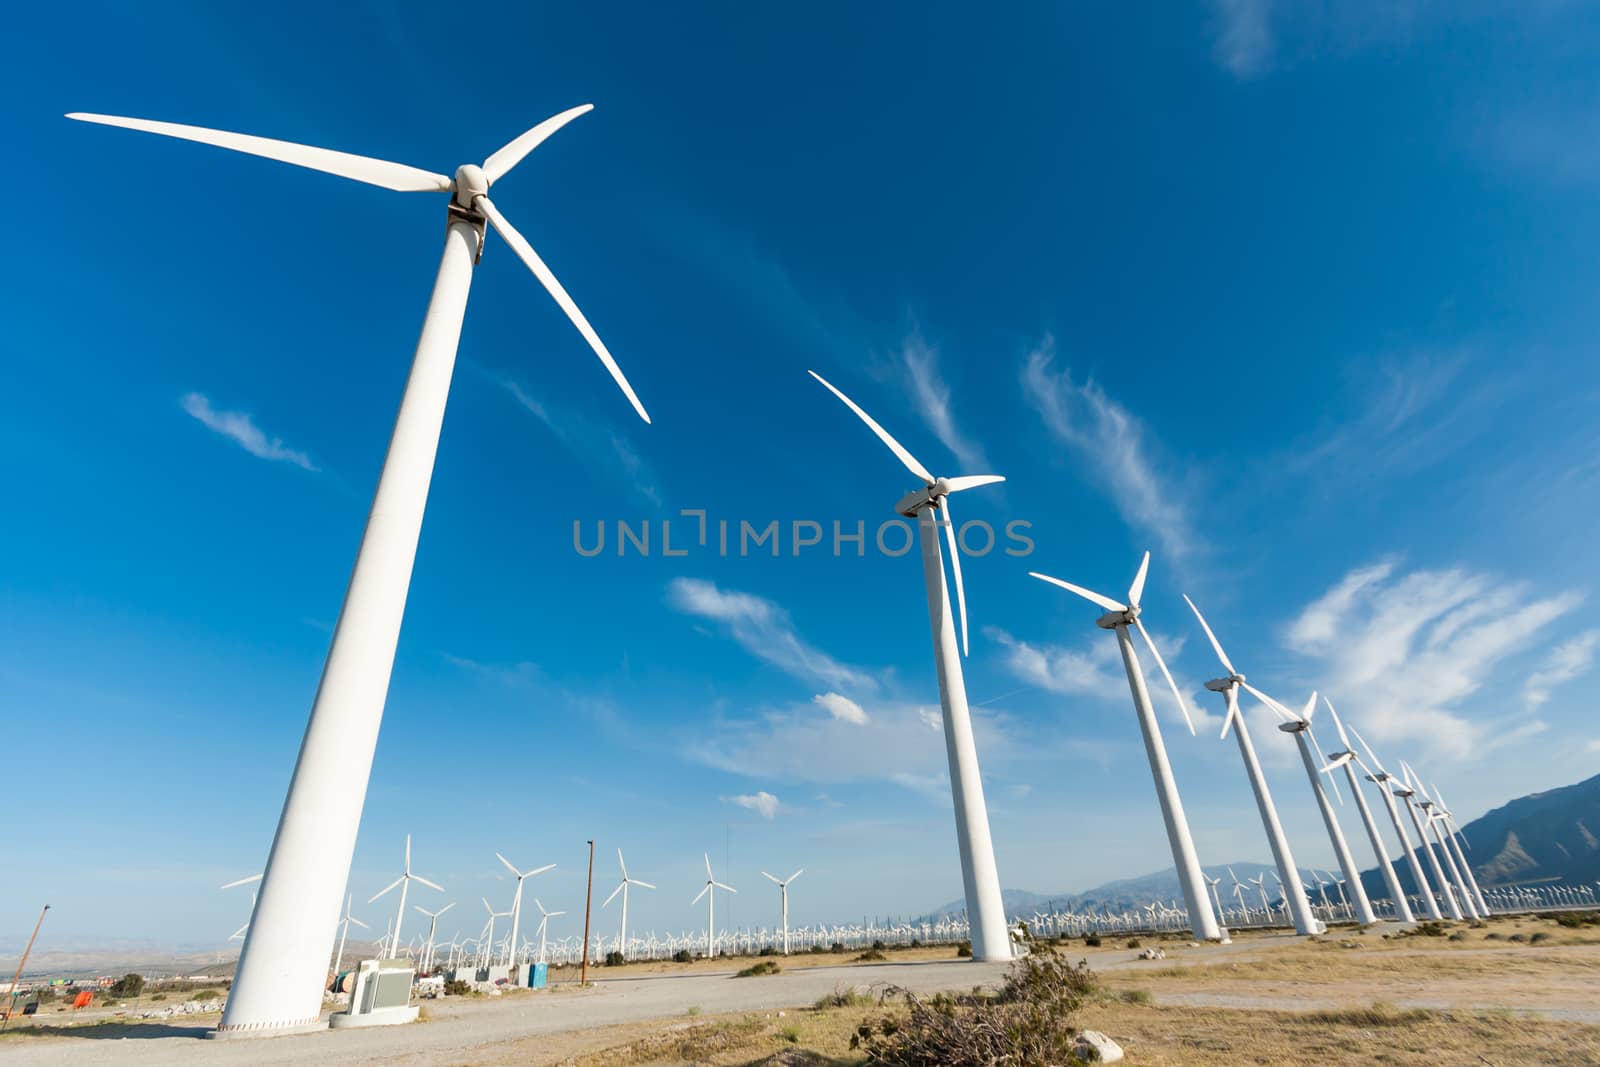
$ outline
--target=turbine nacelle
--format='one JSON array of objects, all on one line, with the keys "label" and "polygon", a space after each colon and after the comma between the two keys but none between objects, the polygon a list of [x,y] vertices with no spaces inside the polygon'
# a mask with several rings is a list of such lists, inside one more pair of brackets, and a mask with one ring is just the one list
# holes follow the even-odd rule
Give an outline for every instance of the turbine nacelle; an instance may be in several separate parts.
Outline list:
[{"label": "turbine nacelle", "polygon": [[476,198],[487,194],[489,189],[489,179],[481,167],[475,164],[464,164],[457,169],[453,183],[453,202],[462,209],[474,212],[478,210],[475,204]]},{"label": "turbine nacelle", "polygon": [[1212,679],[1204,683],[1204,688],[1210,691],[1226,694],[1230,690],[1242,684],[1245,680],[1245,675],[1235,673],[1223,678]]}]

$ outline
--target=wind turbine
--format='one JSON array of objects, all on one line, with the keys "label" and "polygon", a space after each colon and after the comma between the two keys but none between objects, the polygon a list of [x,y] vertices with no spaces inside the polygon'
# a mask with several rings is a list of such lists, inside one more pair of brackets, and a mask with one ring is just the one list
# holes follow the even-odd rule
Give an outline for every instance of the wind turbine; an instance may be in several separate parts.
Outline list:
[{"label": "wind turbine", "polygon": [[537,897],[535,903],[541,915],[537,930],[539,938],[539,962],[546,962],[546,942],[547,926],[549,919],[558,916],[565,915],[566,911],[547,911]]},{"label": "wind turbine", "polygon": [[497,857],[516,879],[516,885],[511,913],[512,922],[511,941],[513,952],[519,943],[517,939],[520,926],[520,908],[524,879],[546,872],[555,867],[554,863],[523,872],[510,863],[502,854],[495,852]]},{"label": "wind turbine", "polygon": [[786,879],[780,880],[764,870],[760,873],[779,887],[782,899],[782,925],[783,953],[786,957],[789,953],[788,904],[787,893],[789,884],[796,879],[803,873],[803,869],[798,869]]},{"label": "wind turbine", "polygon": [[352,913],[353,903],[353,895],[347,895],[347,904],[344,915],[339,924],[340,928],[338,947],[333,970],[334,981],[337,981],[342,963],[349,927],[353,923],[363,929],[368,929],[367,925],[354,917]]},{"label": "wind turbine", "polygon": [[1222,928],[1226,929],[1226,921],[1225,912],[1220,902],[1220,898],[1217,887],[1220,882],[1220,876],[1215,877],[1204,875],[1203,876],[1208,885],[1211,897],[1219,924]]},{"label": "wind turbine", "polygon": [[1474,919],[1479,918],[1476,905],[1470,894],[1455,857],[1439,827],[1444,818],[1439,807],[1422,787],[1420,776],[1402,760],[1402,770],[1408,782],[1419,798],[1419,804],[1427,817],[1427,825],[1432,831],[1442,853],[1461,907],[1467,918]]},{"label": "wind turbine", "polygon": [[[369,899],[368,904],[373,903],[397,887],[401,889],[396,916],[389,943],[386,947],[386,958],[397,958],[405,902],[410,881],[415,880],[426,886],[442,892],[443,887],[411,872],[411,838],[409,833],[406,838],[404,873],[393,882]],[[250,947],[247,941],[246,950]]]},{"label": "wind turbine", "polygon": [[628,890],[631,885],[636,885],[653,890],[657,887],[650,883],[630,878],[626,870],[622,852],[619,847],[617,851],[622,880],[603,903],[602,907],[608,906],[612,899],[620,893],[622,897],[621,908],[621,921],[619,937],[619,948],[625,961],[627,956],[627,924]]},{"label": "wind turbine", "polygon": [[1385,770],[1356,727],[1352,726],[1350,731],[1366,753],[1371,765],[1362,764],[1369,780],[1374,783],[1383,799],[1407,860],[1418,892],[1430,919],[1437,920],[1442,918],[1437,902],[1399,815],[1392,790],[1385,783],[1397,779]]},{"label": "wind turbine", "polygon": [[707,959],[715,958],[714,907],[714,891],[719,888],[731,893],[736,893],[735,888],[716,881],[712,872],[708,854],[705,854],[705,861],[707,880],[701,891],[691,902],[691,906],[704,897],[708,897]]},{"label": "wind turbine", "polygon": [[421,968],[424,973],[431,972],[436,928],[438,918],[456,905],[452,902],[435,912],[431,912],[419,906],[413,905],[416,910],[430,918],[430,925],[421,956]]},{"label": "wind turbine", "polygon": [[[401,405],[261,886],[258,918],[246,941],[218,1035],[268,1036],[313,1025],[320,1014],[322,980],[339,911],[336,898],[347,882],[382,716],[474,266],[481,257],[486,226],[492,225],[546,289],[595,352],[641,418],[650,419],[604,344],[550,269],[488,197],[488,189],[554,132],[593,107],[585,104],[544,120],[494,153],[481,166],[466,164],[452,178],[401,164],[265,138],[142,119],[73,112],[68,118],[179,138],[255,155],[401,192],[449,192],[444,250]],[[330,248],[338,223],[319,205],[310,208],[323,248]]]},{"label": "wind turbine", "polygon": [[[1427,855],[1434,878],[1434,884],[1438,887],[1446,909],[1453,920],[1460,921],[1464,916],[1453,889],[1440,864],[1438,855],[1428,840],[1428,836],[1424,828],[1424,817],[1418,814],[1419,801],[1417,791],[1408,776],[1396,779],[1391,774],[1390,779],[1399,783],[1393,787],[1394,795],[1402,799],[1418,836],[1421,850]],[[1406,766],[1402,760],[1403,771]]]},{"label": "wind turbine", "polygon": [[1246,719],[1239,709],[1238,690],[1242,688],[1270,707],[1276,702],[1248,683],[1232,664],[1204,617],[1191,599],[1185,595],[1185,599],[1198,620],[1221,664],[1228,673],[1226,677],[1207,681],[1204,688],[1223,695],[1226,707],[1222,738],[1232,729],[1250,782],[1296,932],[1301,935],[1320,934],[1328,928],[1313,912],[1252,741]]},{"label": "wind turbine", "polygon": [[1340,751],[1326,754],[1329,761],[1321,770],[1331,775],[1338,767],[1343,767],[1389,894],[1395,905],[1397,921],[1413,923],[1414,917],[1400,883],[1398,875],[1362,792],[1355,772],[1359,761],[1336,710],[1325,695],[1323,700],[1332,716],[1342,747]]},{"label": "wind turbine", "polygon": [[[853,411],[910,472],[925,484],[896,503],[896,513],[918,520],[930,619],[940,693],[958,843],[974,961],[1001,961],[1013,959],[960,659],[967,646],[967,620],[958,541],[948,499],[951,494],[1005,480],[996,474],[937,478],[852,400],[812,370],[811,375]],[[950,551],[962,639],[959,651],[936,527],[943,524]]]},{"label": "wind turbine", "polygon": [[1227,869],[1233,884],[1232,891],[1240,907],[1242,918],[1241,922],[1248,925],[1249,917],[1248,908],[1244,901],[1244,883],[1239,880],[1230,865]]},{"label": "wind turbine", "polygon": [[1199,940],[1221,941],[1222,935],[1204,887],[1203,875],[1140,663],[1128,629],[1136,628],[1168,683],[1192,734],[1193,725],[1184,699],[1141,619],[1140,601],[1151,557],[1147,550],[1130,587],[1126,604],[1085,588],[1033,571],[1029,575],[1067,590],[1107,611],[1095,624],[1116,634],[1165,824],[1170,847],[1189,912],[1194,937]]},{"label": "wind turbine", "polygon": [[[255,907],[258,900],[258,894],[253,890],[252,895],[251,917],[239,928],[229,936],[228,941],[239,939],[245,936],[254,920]],[[225,890],[248,884],[259,882],[262,878],[263,874],[256,874],[227,883],[221,886],[218,890]]]},{"label": "wind turbine", "polygon": [[1454,849],[1469,890],[1483,916],[1487,916],[1489,912],[1488,906],[1461,845],[1467,843],[1465,837],[1435,783],[1433,790],[1433,798],[1436,802],[1444,823],[1446,840]]},{"label": "wind turbine", "polygon": [[1279,724],[1279,729],[1294,736],[1334,850],[1355,901],[1356,917],[1362,926],[1374,924],[1377,920],[1360,879],[1360,872],[1351,854],[1334,810],[1324,790],[1319,766],[1313,754],[1314,737],[1311,733],[1311,720],[1315,714],[1317,693],[1313,692],[1299,717],[1278,702],[1268,704],[1286,720]]},{"label": "wind turbine", "polygon": [[492,965],[494,948],[493,933],[496,920],[502,917],[509,917],[512,912],[496,912],[485,898],[481,898],[488,916],[485,932],[483,936],[483,957],[486,966]]}]

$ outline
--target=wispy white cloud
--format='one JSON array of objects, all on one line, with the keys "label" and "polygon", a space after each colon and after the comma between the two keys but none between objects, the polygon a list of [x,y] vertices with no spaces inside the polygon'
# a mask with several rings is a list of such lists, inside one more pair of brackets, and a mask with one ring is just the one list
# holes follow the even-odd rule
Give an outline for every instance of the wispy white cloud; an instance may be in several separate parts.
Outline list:
[{"label": "wispy white cloud", "polygon": [[962,434],[955,425],[952,410],[952,391],[941,374],[937,350],[924,339],[919,330],[914,328],[903,340],[892,361],[919,414],[941,443],[953,453],[962,465],[964,474],[987,471],[988,461],[981,447]]},{"label": "wispy white cloud", "polygon": [[1156,471],[1142,421],[1108,396],[1094,381],[1075,382],[1069,369],[1053,370],[1055,341],[1047,335],[1027,356],[1021,378],[1025,397],[1055,436],[1076,452],[1092,476],[1099,478],[1125,522],[1156,537],[1163,549],[1173,556],[1183,556],[1196,548],[1192,524],[1177,486]]},{"label": "wispy white cloud", "polygon": [[1582,600],[1575,593],[1535,598],[1524,584],[1465,569],[1421,570],[1401,574],[1392,561],[1354,569],[1292,620],[1285,633],[1286,646],[1317,661],[1323,686],[1341,694],[1346,716],[1362,726],[1363,733],[1375,740],[1416,742],[1446,756],[1459,758],[1501,742],[1509,729],[1528,730],[1528,723],[1514,727],[1502,717],[1488,723],[1466,717],[1461,706],[1516,655],[1526,650],[1543,628],[1573,610]]},{"label": "wispy white cloud", "polygon": [[287,462],[311,472],[319,471],[305,452],[286,447],[281,439],[269,436],[256,426],[251,415],[243,412],[217,411],[203,394],[192,392],[181,397],[181,406],[192,417],[213,431],[233,441],[252,455],[268,460]]},{"label": "wispy white cloud", "polygon": [[573,411],[554,412],[534,396],[526,387],[509,378],[495,377],[494,381],[523,408],[532,414],[582,462],[592,466],[598,465],[632,486],[647,499],[658,505],[663,501],[654,472],[621,431]]},{"label": "wispy white cloud", "polygon": [[1057,645],[1035,645],[1014,636],[999,627],[985,626],[985,635],[1005,648],[1004,664],[1013,675],[1023,682],[1059,694],[1090,694],[1110,698],[1127,692],[1125,679],[1115,667],[1117,648],[1107,634],[1095,634],[1105,640],[1087,641],[1080,650]]},{"label": "wispy white cloud", "polygon": [[764,818],[770,820],[775,818],[780,806],[779,797],[767,791],[759,791],[753,794],[739,795],[722,798],[726,802],[730,802],[748,810],[754,811]]},{"label": "wispy white cloud", "polygon": [[1275,48],[1275,42],[1271,26],[1272,0],[1212,0],[1217,26],[1214,53],[1220,65],[1238,78],[1246,79],[1258,76],[1270,67]]},{"label": "wispy white cloud", "polygon": [[838,693],[830,692],[814,696],[813,702],[824,709],[836,719],[863,726],[868,720],[867,714],[860,704]]},{"label": "wispy white cloud", "polygon": [[672,580],[668,586],[668,600],[677,610],[719,623],[725,627],[732,638],[753,655],[802,680],[819,682],[836,689],[873,689],[877,684],[870,675],[840,662],[804,640],[798,633],[787,611],[774,602],[753,594],[721,589],[710,581],[681,577]]},{"label": "wispy white cloud", "polygon": [[1537,708],[1549,701],[1552,689],[1573,680],[1587,672],[1592,666],[1597,652],[1600,648],[1600,629],[1591,629],[1581,633],[1555,647],[1537,670],[1528,677],[1524,687],[1525,702],[1530,709]]}]

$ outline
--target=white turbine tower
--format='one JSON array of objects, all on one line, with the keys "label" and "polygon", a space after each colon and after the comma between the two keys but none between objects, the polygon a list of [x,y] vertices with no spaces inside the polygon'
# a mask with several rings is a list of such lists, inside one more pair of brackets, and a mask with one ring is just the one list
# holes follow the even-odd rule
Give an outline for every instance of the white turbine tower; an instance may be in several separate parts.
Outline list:
[{"label": "white turbine tower", "polygon": [[1414,917],[1400,883],[1398,875],[1362,792],[1356,770],[1359,760],[1336,710],[1325,695],[1323,699],[1332,717],[1342,747],[1340,751],[1325,754],[1330,761],[1322,770],[1331,774],[1337,767],[1343,767],[1389,894],[1395,905],[1397,921],[1411,923]]},{"label": "white turbine tower", "polygon": [[1356,727],[1352,726],[1350,730],[1367,755],[1371,765],[1361,763],[1369,780],[1376,784],[1384,801],[1410,869],[1416,886],[1429,918],[1436,921],[1442,918],[1439,907],[1405,827],[1400,818],[1395,801],[1395,793],[1384,783],[1399,780],[1385,770]]},{"label": "white turbine tower", "polygon": [[[409,166],[265,138],[142,119],[75,113],[68,118],[174,137],[263,157],[397,191],[449,193],[447,234],[438,272],[388,450],[270,854],[257,911],[217,1035],[258,1037],[320,1026],[322,981],[339,912],[337,898],[348,879],[442,424],[473,269],[481,256],[486,226],[491,224],[562,308],[646,423],[649,417],[590,323],[532,247],[489,200],[488,189],[555,131],[592,108],[584,104],[543,121],[489,156],[482,166],[464,164],[451,178]],[[313,205],[311,218],[327,215]]]},{"label": "white turbine tower", "polygon": [[1193,936],[1199,940],[1219,941],[1222,935],[1205,887],[1204,877],[1138,656],[1128,629],[1137,629],[1172,691],[1192,734],[1194,729],[1185,701],[1141,619],[1140,601],[1148,571],[1150,555],[1147,551],[1129,588],[1126,604],[1085,588],[1033,571],[1029,575],[1067,590],[1107,611],[1095,624],[1116,634],[1169,840],[1169,844],[1189,912]]},{"label": "white turbine tower", "polygon": [[782,900],[782,933],[783,953],[786,957],[790,952],[788,918],[788,886],[803,873],[803,869],[798,869],[786,879],[780,880],[768,872],[762,871],[763,876],[770,880],[779,887]]},{"label": "white turbine tower", "polygon": [[626,870],[622,852],[619,847],[617,851],[622,880],[603,903],[602,907],[607,906],[620,893],[622,897],[621,906],[619,941],[619,949],[625,961],[627,957],[627,919],[629,886],[635,885],[653,890],[657,887],[650,883],[630,878]]},{"label": "white turbine tower", "polygon": [[[373,903],[397,887],[401,890],[398,903],[397,912],[388,944],[385,948],[385,957],[392,959],[397,957],[404,909],[410,880],[415,880],[426,886],[442,892],[443,887],[420,876],[413,874],[410,868],[411,856],[411,838],[409,833],[406,838],[404,873],[393,882],[369,899],[368,904]],[[247,941],[246,950],[250,947]]]},{"label": "white turbine tower", "polygon": [[455,906],[455,901],[436,911],[429,911],[415,904],[414,908],[430,919],[430,924],[420,959],[421,969],[424,973],[431,972],[437,922],[438,918]]},{"label": "white turbine tower", "polygon": [[1371,925],[1377,920],[1360,879],[1360,875],[1322,781],[1321,768],[1313,755],[1314,737],[1311,733],[1311,720],[1315,715],[1317,693],[1313,692],[1301,714],[1297,716],[1275,700],[1269,705],[1285,719],[1278,729],[1294,736],[1335,853],[1355,901],[1356,917],[1361,926]]},{"label": "white turbine tower", "polygon": [[1418,813],[1419,802],[1417,791],[1407,777],[1395,779],[1391,774],[1390,779],[1397,783],[1393,788],[1394,795],[1400,798],[1405,803],[1409,817],[1417,833],[1421,850],[1427,855],[1434,880],[1444,903],[1445,909],[1453,920],[1462,920],[1464,916],[1454,890],[1441,867],[1438,854],[1429,842],[1424,822],[1425,816]]},{"label": "white turbine tower", "polygon": [[347,905],[342,918],[339,923],[340,931],[338,946],[333,969],[333,977],[336,982],[341,967],[349,928],[352,923],[364,929],[368,929],[367,925],[354,917],[352,913],[353,903],[353,895],[347,895]]},{"label": "white turbine tower", "polygon": [[516,884],[511,912],[512,925],[511,938],[514,953],[516,947],[519,943],[517,939],[520,927],[520,908],[524,881],[528,878],[545,872],[556,867],[554,863],[525,871],[521,871],[513,865],[502,854],[495,852],[496,856],[516,879]]},{"label": "white turbine tower", "polygon": [[1402,759],[1402,769],[1410,786],[1416,793],[1427,820],[1426,824],[1433,833],[1450,875],[1452,885],[1462,910],[1470,920],[1479,918],[1478,910],[1455,858],[1440,827],[1443,817],[1440,808],[1422,787],[1420,776]]},{"label": "white turbine tower", "polygon": [[1246,720],[1239,708],[1238,691],[1241,687],[1270,707],[1275,702],[1245,680],[1245,676],[1236,670],[1203,616],[1191,599],[1185,597],[1228,676],[1205,682],[1205,688],[1223,695],[1226,707],[1222,738],[1232,729],[1250,782],[1296,932],[1301,935],[1319,934],[1326,930],[1326,925],[1314,915],[1251,738]]},{"label": "white turbine tower", "polygon": [[[948,499],[951,494],[1005,480],[992,474],[937,479],[858,405],[813,371],[812,376],[843,402],[924,485],[896,503],[896,513],[918,521],[930,620],[940,692],[958,845],[974,961],[1010,961],[1013,951],[1007,926],[960,658],[967,645],[967,620],[958,541]],[[961,642],[958,649],[937,528],[943,524],[949,546],[961,629]]]},{"label": "white turbine tower", "polygon": [[534,899],[541,916],[537,929],[539,940],[539,962],[546,962],[546,947],[547,927],[549,919],[566,914],[566,911],[547,911],[538,898]]},{"label": "white turbine tower", "polygon": [[1487,903],[1464,852],[1462,846],[1467,843],[1464,835],[1435,783],[1433,790],[1433,798],[1436,802],[1445,827],[1446,839],[1454,849],[1469,890],[1482,916],[1490,915]]},{"label": "white turbine tower", "polygon": [[714,891],[719,888],[731,893],[737,893],[734,888],[715,880],[709,860],[709,854],[705,854],[705,861],[707,880],[701,891],[691,902],[691,906],[704,897],[708,897],[707,955],[708,960],[715,957],[714,907]]}]

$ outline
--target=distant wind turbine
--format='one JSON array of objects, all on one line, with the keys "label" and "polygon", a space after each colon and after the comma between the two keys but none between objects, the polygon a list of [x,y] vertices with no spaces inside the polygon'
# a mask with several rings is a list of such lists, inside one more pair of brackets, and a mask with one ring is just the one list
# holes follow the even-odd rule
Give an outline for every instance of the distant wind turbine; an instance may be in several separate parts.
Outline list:
[{"label": "distant wind turbine", "polygon": [[[1353,724],[1350,730],[1371,762],[1362,764],[1369,780],[1375,784],[1385,804],[1409,867],[1428,918],[1439,921],[1442,917],[1438,903],[1399,815],[1395,800],[1396,793],[1387,783],[1400,780],[1384,769],[1380,762],[1357,728]],[[1422,838],[1422,847],[1426,848],[1426,839]],[[1413,823],[1417,821],[1413,812]]]},{"label": "distant wind turbine", "polygon": [[622,852],[619,847],[617,851],[621,873],[621,881],[603,903],[602,907],[607,906],[620,893],[622,898],[621,905],[619,940],[619,949],[625,961],[627,957],[627,919],[629,887],[634,885],[653,890],[657,887],[650,883],[631,878],[627,872]]},{"label": "distant wind turbine", "polygon": [[512,923],[511,938],[514,953],[519,942],[518,937],[520,926],[520,911],[523,888],[523,884],[526,879],[548,871],[557,865],[553,863],[525,871],[521,871],[513,865],[502,854],[495,852],[496,856],[516,879],[516,884],[511,914]]},{"label": "distant wind turbine", "polygon": [[443,887],[411,872],[411,838],[409,833],[406,837],[404,870],[401,876],[369,899],[368,904],[373,903],[397,887],[400,891],[396,916],[392,927],[389,942],[385,949],[386,958],[394,959],[398,956],[400,936],[405,904],[410,881],[415,880],[428,887],[443,892]]},{"label": "distant wind turbine", "polygon": [[782,935],[783,953],[786,957],[790,952],[788,917],[789,912],[788,899],[788,886],[803,873],[803,869],[798,869],[786,879],[780,880],[766,871],[760,873],[779,887],[782,900]]},{"label": "distant wind turbine", "polygon": [[1323,699],[1331,715],[1342,746],[1339,751],[1326,754],[1330,761],[1322,770],[1331,774],[1337,767],[1343,767],[1388,892],[1395,904],[1397,921],[1409,923],[1415,920],[1392,861],[1360,787],[1355,768],[1359,762],[1345,729],[1332,703],[1325,695]]},{"label": "distant wind turbine", "polygon": [[367,925],[354,917],[352,913],[353,903],[353,895],[347,894],[347,903],[344,915],[340,921],[340,932],[337,951],[333,969],[333,977],[336,982],[339,975],[346,943],[349,927],[352,923],[364,929],[368,929]]},{"label": "distant wind turbine", "polygon": [[703,897],[708,897],[707,959],[715,957],[714,906],[714,891],[719,888],[731,893],[738,892],[732,887],[716,881],[713,874],[708,854],[705,854],[705,861],[707,880],[699,894],[691,901],[691,905],[696,904]]}]

